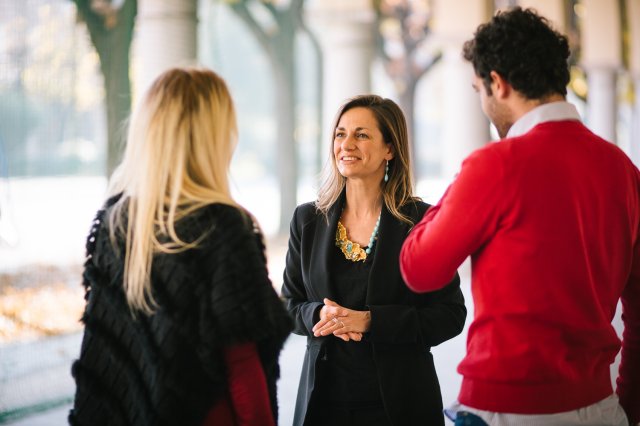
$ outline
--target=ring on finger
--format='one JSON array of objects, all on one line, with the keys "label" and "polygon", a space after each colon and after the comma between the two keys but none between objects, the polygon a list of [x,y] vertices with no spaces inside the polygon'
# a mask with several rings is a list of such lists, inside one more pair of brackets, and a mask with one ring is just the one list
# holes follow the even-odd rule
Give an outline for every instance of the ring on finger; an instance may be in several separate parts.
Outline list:
[{"label": "ring on finger", "polygon": [[332,320],[335,324],[338,324],[339,320],[338,321],[337,317],[333,317]]}]

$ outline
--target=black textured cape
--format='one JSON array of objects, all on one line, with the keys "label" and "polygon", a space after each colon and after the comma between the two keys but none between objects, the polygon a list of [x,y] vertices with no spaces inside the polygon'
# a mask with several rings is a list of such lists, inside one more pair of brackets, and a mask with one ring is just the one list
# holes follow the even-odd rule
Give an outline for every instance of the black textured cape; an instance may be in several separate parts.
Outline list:
[{"label": "black textured cape", "polygon": [[71,425],[200,425],[211,407],[225,394],[227,386],[222,348],[237,343],[252,341],[256,343],[267,380],[274,416],[277,421],[276,381],[279,376],[278,355],[293,325],[268,277],[262,237],[246,214],[231,206],[215,204],[201,209],[177,223],[178,235],[190,242],[202,234],[207,235],[197,247],[178,254],[159,254],[154,257],[151,276],[153,293],[159,307],[153,315],[131,314],[122,287],[123,264],[122,250],[114,250],[110,240],[105,211],[115,202],[112,198],[97,215],[87,242],[87,259],[83,276],[87,303],[82,319],[85,328],[80,357],[73,365],[72,371],[77,387],[74,404],[68,418]]}]

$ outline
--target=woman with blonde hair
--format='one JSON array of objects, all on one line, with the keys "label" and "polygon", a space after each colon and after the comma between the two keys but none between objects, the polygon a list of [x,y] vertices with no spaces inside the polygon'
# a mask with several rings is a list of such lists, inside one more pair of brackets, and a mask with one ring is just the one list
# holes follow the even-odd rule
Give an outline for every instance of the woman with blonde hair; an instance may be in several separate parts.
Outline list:
[{"label": "woman with blonde hair", "polygon": [[408,290],[400,275],[398,257],[403,242],[413,224],[421,219],[428,206],[414,196],[406,122],[403,113],[393,101],[373,95],[362,95],[349,100],[339,109],[334,125],[327,174],[316,201],[298,206],[291,222],[289,246],[284,276],[283,293],[295,322],[295,333],[307,336],[307,346],[295,410],[294,425],[370,426],[393,425],[444,425],[441,394],[430,348],[459,334],[463,328],[466,312],[457,274],[440,293],[417,295]]},{"label": "woman with blonde hair", "polygon": [[71,369],[78,388],[69,418],[71,425],[273,425],[277,423],[276,385],[279,353],[292,324],[268,277],[262,236],[251,216],[230,197],[228,171],[236,141],[236,120],[232,100],[224,81],[212,71],[204,69],[170,69],[156,79],[132,115],[123,160],[110,182],[110,197],[98,213],[87,242],[87,258],[83,275],[87,303],[82,320],[85,326],[81,354]]}]

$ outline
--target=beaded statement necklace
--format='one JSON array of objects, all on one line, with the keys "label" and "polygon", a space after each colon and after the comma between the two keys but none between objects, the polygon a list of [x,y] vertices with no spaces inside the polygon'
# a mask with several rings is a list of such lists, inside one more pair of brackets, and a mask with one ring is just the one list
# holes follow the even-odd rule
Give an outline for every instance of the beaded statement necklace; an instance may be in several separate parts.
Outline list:
[{"label": "beaded statement necklace", "polygon": [[338,223],[336,232],[335,243],[345,256],[345,258],[354,262],[361,261],[359,260],[365,261],[368,254],[370,254],[377,237],[380,221],[380,215],[379,215],[371,236],[367,247],[363,248],[357,243],[353,242],[348,239],[346,229],[339,220]]}]

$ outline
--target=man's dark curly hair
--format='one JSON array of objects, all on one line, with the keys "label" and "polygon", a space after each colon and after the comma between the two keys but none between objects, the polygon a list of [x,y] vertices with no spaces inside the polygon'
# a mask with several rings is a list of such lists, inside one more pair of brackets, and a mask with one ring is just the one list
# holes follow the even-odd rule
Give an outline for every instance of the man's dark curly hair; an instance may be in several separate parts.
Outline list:
[{"label": "man's dark curly hair", "polygon": [[490,72],[495,71],[515,89],[529,99],[539,99],[558,93],[565,96],[567,92],[566,87],[570,79],[567,59],[570,52],[567,38],[551,28],[547,19],[538,15],[534,10],[517,7],[508,11],[498,12],[490,22],[480,25],[474,34],[474,38],[466,42],[463,47],[463,57],[472,63],[476,74],[483,80],[489,95],[491,82]]}]

